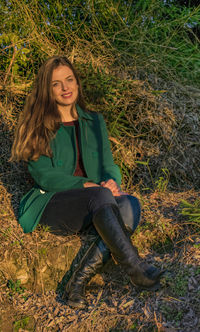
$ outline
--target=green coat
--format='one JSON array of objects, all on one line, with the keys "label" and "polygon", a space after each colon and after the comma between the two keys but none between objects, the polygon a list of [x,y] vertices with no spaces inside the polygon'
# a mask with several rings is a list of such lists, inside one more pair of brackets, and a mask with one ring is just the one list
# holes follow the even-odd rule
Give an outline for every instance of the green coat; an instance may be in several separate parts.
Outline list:
[{"label": "green coat", "polygon": [[35,186],[21,199],[19,210],[19,221],[25,233],[33,231],[37,225],[46,206],[49,201],[55,193],[75,188],[83,188],[85,182],[91,181],[98,184],[103,181],[113,178],[120,186],[121,178],[119,168],[114,163],[111,151],[105,123],[102,115],[94,112],[84,112],[77,104],[78,117],[80,132],[80,148],[85,170],[88,177],[73,176],[76,167],[77,157],[75,130],[74,126],[65,126],[61,124],[57,132],[55,137],[51,142],[51,146],[53,154],[52,158],[43,155],[36,161],[28,161],[28,169],[35,182]]}]

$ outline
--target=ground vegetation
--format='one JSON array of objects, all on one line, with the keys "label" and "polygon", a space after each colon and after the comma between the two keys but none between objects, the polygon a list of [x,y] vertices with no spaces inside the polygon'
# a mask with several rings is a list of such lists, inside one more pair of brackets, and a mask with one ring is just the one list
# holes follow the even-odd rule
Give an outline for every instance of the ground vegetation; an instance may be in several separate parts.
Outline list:
[{"label": "ground vegetation", "polygon": [[[200,208],[199,199],[200,173],[200,84],[200,59],[199,36],[200,6],[194,1],[162,1],[154,0],[138,1],[124,0],[120,1],[110,0],[92,1],[88,0],[50,1],[2,0],[0,4],[0,148],[1,153],[0,212],[1,225],[0,234],[0,328],[2,332],[15,331],[179,331],[195,332],[200,330],[199,311],[200,291],[199,250],[200,246],[199,223]],[[120,167],[123,177],[122,188],[140,198],[143,210],[141,224],[132,240],[145,258],[168,271],[160,290],[153,294],[146,292],[137,293],[123,273],[114,263],[108,265],[102,274],[93,279],[87,289],[89,308],[85,311],[75,311],[69,308],[62,298],[62,291],[70,272],[69,268],[85,239],[77,236],[64,238],[54,236],[45,229],[38,229],[31,234],[25,235],[17,223],[17,211],[20,197],[32,186],[32,181],[27,172],[25,163],[8,163],[16,123],[39,67],[43,61],[54,54],[65,54],[73,62],[81,77],[87,106],[89,110],[102,112],[107,123],[113,154],[116,162]]]}]

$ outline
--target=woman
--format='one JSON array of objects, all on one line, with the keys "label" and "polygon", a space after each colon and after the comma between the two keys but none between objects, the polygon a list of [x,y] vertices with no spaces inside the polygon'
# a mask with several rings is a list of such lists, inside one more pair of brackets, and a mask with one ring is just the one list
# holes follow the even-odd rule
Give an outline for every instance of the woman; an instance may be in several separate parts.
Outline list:
[{"label": "woman", "polygon": [[136,249],[132,244],[129,233],[133,233],[139,222],[140,216],[140,206],[137,199],[122,192],[120,188],[121,177],[118,167],[114,164],[106,129],[105,123],[101,114],[85,111],[80,81],[75,69],[65,56],[53,56],[44,63],[40,69],[32,92],[28,98],[17,129],[12,151],[11,160],[24,160],[28,162],[28,169],[36,184],[21,200],[19,212],[19,222],[23,228],[24,232],[32,232],[38,224],[49,225],[53,233],[63,235],[81,232],[89,227],[93,227],[99,235],[97,241],[92,244],[79,263],[67,285],[66,292],[69,304],[74,307],[83,308],[87,305],[85,294],[85,286],[110,257],[110,252],[113,257],[124,269],[130,277],[132,284],[139,287],[151,289],[158,285],[161,272],[156,268],[145,263],[139,256]]}]

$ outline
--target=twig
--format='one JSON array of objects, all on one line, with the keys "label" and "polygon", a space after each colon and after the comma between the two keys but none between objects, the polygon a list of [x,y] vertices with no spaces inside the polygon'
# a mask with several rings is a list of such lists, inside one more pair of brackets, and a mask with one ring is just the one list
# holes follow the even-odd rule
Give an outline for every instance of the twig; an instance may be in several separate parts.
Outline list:
[{"label": "twig", "polygon": [[3,83],[5,85],[9,74],[10,72],[14,61],[17,53],[16,45],[13,45],[13,55],[9,65],[8,70],[5,76]]}]

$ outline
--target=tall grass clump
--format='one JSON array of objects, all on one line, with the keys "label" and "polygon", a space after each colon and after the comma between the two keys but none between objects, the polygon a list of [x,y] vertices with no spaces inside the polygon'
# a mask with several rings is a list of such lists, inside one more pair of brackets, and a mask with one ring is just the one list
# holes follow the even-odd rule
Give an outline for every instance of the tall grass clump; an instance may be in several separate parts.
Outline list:
[{"label": "tall grass clump", "polygon": [[199,228],[200,226],[200,201],[198,198],[193,204],[188,202],[189,201],[183,200],[181,202],[181,214],[187,217],[191,223],[196,223],[196,226],[197,224]]},{"label": "tall grass clump", "polygon": [[193,29],[200,23],[200,6],[190,7],[178,6],[175,1],[171,2],[158,0],[120,1],[106,0],[98,1],[85,1],[73,0],[65,2],[59,1],[25,1],[13,0],[5,3],[1,8],[2,32],[1,39],[3,68],[8,69],[11,61],[13,61],[12,72],[22,75],[27,74],[28,65],[32,64],[37,71],[36,63],[51,54],[62,51],[70,53],[74,49],[74,57],[78,53],[87,59],[90,50],[95,60],[99,55],[102,61],[110,64],[130,66],[134,70],[149,72],[165,78],[179,80],[186,83],[199,85],[199,40]]}]

